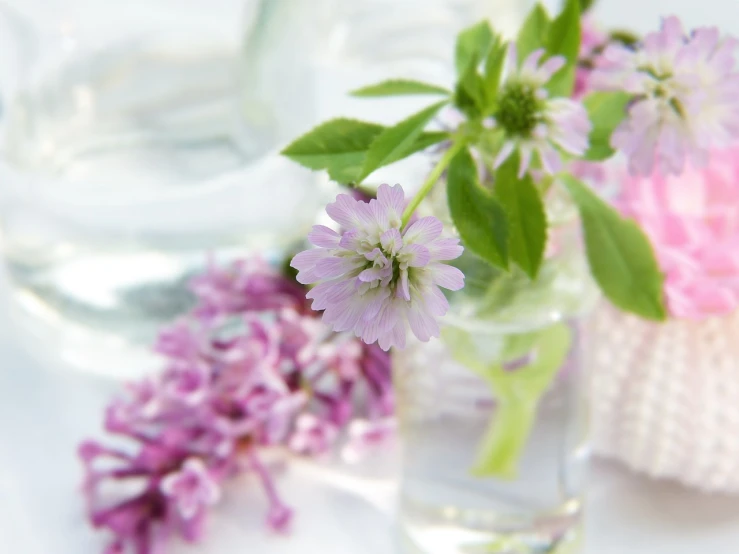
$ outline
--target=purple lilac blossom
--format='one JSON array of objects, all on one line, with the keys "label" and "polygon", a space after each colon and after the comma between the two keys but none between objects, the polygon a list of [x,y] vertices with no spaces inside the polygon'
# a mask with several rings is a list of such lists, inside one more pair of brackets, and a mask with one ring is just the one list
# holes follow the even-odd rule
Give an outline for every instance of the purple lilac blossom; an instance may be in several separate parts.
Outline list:
[{"label": "purple lilac blossom", "polygon": [[369,344],[377,342],[384,351],[393,346],[403,348],[408,327],[419,340],[426,341],[440,333],[436,319],[448,311],[448,303],[439,286],[456,291],[464,286],[464,276],[458,269],[444,263],[461,255],[462,249],[457,238],[441,238],[443,224],[434,217],[424,217],[403,227],[401,218],[407,203],[401,185],[390,186],[385,184],[379,187],[377,197],[367,202],[358,201],[346,194],[338,195],[335,202],[327,205],[327,213],[342,229],[341,233],[320,225],[314,227],[308,238],[316,247],[300,253],[293,258],[291,265],[299,271],[297,280],[305,284],[316,283],[306,297],[313,300],[312,309],[323,311],[323,320],[339,333],[349,331]]},{"label": "purple lilac blossom", "polygon": [[623,90],[636,96],[629,109],[628,116],[611,137],[611,145],[625,154],[629,161],[629,170],[634,175],[650,175],[655,168],[664,174],[681,174],[687,160],[697,167],[706,165],[710,149],[729,146],[739,135],[739,74],[735,66],[734,52],[738,43],[735,39],[722,37],[717,28],[698,28],[687,36],[677,16],[664,19],[660,30],[646,35],[642,44],[634,48],[611,43],[598,59],[598,67],[591,77],[592,87],[604,90]]},{"label": "purple lilac blossom", "polygon": [[86,471],[84,489],[91,524],[113,535],[105,554],[162,554],[170,538],[176,535],[188,542],[198,542],[204,533],[209,509],[218,500],[226,480],[243,471],[252,471],[258,478],[269,501],[266,523],[276,531],[288,531],[293,513],[280,497],[268,466],[260,459],[260,449],[280,445],[304,455],[319,456],[334,448],[344,428],[358,418],[381,431],[391,417],[393,408],[389,356],[375,345],[367,345],[349,335],[333,333],[307,306],[304,289],[258,260],[238,262],[223,270],[211,263],[208,272],[193,282],[200,303],[191,314],[162,331],[154,349],[166,358],[165,369],[158,375],[127,385],[125,396],[114,399],[105,411],[105,431],[122,439],[120,448],[86,440],[78,449]]}]

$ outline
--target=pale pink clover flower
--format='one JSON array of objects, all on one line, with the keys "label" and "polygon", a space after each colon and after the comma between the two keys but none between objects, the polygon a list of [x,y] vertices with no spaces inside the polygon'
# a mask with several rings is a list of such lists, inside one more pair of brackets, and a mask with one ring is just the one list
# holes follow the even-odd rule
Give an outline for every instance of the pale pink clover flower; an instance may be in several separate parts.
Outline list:
[{"label": "pale pink clover flower", "polygon": [[327,206],[327,213],[342,229],[341,233],[320,225],[314,227],[308,238],[316,247],[300,253],[292,259],[292,266],[298,270],[297,280],[304,284],[317,283],[306,296],[313,300],[313,310],[323,310],[323,320],[337,332],[350,331],[368,344],[377,342],[384,351],[393,346],[404,348],[408,327],[421,342],[439,335],[438,318],[447,312],[449,304],[439,287],[457,291],[464,286],[464,275],[456,268],[443,263],[461,256],[462,249],[457,238],[441,238],[443,224],[435,217],[424,217],[403,227],[401,219],[406,203],[401,185],[381,185],[378,190],[378,197],[368,202],[359,201],[346,194],[338,195],[335,202]]},{"label": "pale pink clover flower", "polygon": [[739,73],[735,68],[734,51],[738,42],[731,38],[722,38],[717,28],[699,28],[687,36],[677,16],[664,19],[660,30],[647,35],[640,47],[632,48],[614,43],[608,46],[598,60],[598,67],[591,77],[591,85],[597,89],[626,91],[636,96],[628,111],[628,116],[611,136],[611,145],[628,156],[630,173],[636,175],[650,175],[656,165],[660,173],[679,174],[688,160],[698,167],[706,164],[709,150],[715,147],[728,147],[739,135]]}]

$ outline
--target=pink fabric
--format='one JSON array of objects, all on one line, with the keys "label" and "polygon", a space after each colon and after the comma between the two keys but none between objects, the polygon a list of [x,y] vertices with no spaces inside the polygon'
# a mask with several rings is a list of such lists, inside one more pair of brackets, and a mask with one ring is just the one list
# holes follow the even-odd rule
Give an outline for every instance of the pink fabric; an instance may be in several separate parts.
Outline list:
[{"label": "pink fabric", "polygon": [[624,213],[636,219],[651,238],[666,276],[665,291],[671,315],[678,318],[702,319],[706,316],[730,313],[739,306],[739,145],[729,149],[712,151],[709,165],[699,169],[689,165],[681,176],[665,175],[657,171],[647,178],[627,176],[623,182],[622,207]]}]

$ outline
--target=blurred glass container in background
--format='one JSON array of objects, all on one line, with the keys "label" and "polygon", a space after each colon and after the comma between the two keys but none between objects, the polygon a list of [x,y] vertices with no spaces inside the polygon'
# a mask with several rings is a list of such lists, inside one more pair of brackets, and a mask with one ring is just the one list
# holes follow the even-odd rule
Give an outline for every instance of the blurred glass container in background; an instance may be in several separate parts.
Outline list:
[{"label": "blurred glass container in background", "polygon": [[192,302],[185,283],[203,267],[208,250],[221,262],[257,249],[277,259],[306,232],[326,198],[325,181],[277,155],[280,147],[329,114],[360,115],[365,119],[396,120],[408,99],[371,114],[375,101],[343,100],[348,89],[393,75],[451,82],[454,37],[460,29],[485,16],[512,33],[531,2],[520,0],[211,0],[95,0],[0,0],[0,91],[3,104],[0,173],[0,213],[4,255],[12,289],[17,325],[35,352],[70,365],[107,374],[130,377],[156,366],[148,347],[158,327],[183,313]]},{"label": "blurred glass container in background", "polygon": [[[255,248],[275,257],[307,231],[322,200],[315,192],[315,176],[278,156],[280,142],[312,124],[314,103],[308,86],[296,91],[298,83],[289,79],[282,84],[296,95],[289,127],[274,118],[279,105],[263,98],[258,111],[241,109],[239,94],[239,57],[244,36],[252,30],[260,4],[238,1],[131,0],[126,2],[66,0],[0,3],[3,59],[19,68],[4,81],[3,160],[0,170],[3,250],[12,288],[16,320],[35,350],[78,367],[130,378],[154,364],[148,348],[157,327],[185,311],[192,302],[185,283],[203,265],[210,250],[221,262]],[[307,66],[307,50],[282,59],[284,72]]]}]

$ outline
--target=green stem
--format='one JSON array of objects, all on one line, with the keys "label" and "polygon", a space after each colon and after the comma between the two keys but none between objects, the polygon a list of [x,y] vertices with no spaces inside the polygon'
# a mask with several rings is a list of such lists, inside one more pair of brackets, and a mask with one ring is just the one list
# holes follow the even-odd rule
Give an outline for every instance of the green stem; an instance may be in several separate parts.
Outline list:
[{"label": "green stem", "polygon": [[507,398],[498,391],[494,391],[497,395],[496,400],[498,404],[492,420],[481,444],[477,459],[471,473],[478,477],[497,477],[503,479],[514,479],[517,475],[519,462],[536,419],[538,399],[534,400],[528,400],[519,399],[514,396]]},{"label": "green stem", "polygon": [[419,191],[415,195],[406,209],[403,214],[401,228],[405,227],[413,213],[417,209],[421,202],[428,194],[446,169],[454,157],[466,144],[464,140],[458,139],[452,143],[451,147],[447,150],[431,172]]}]

